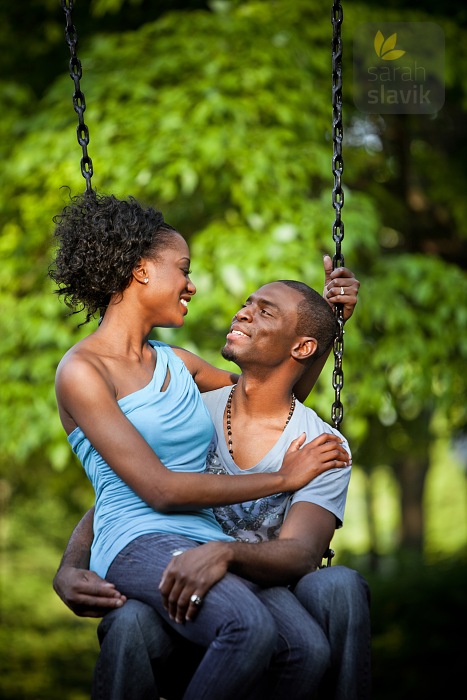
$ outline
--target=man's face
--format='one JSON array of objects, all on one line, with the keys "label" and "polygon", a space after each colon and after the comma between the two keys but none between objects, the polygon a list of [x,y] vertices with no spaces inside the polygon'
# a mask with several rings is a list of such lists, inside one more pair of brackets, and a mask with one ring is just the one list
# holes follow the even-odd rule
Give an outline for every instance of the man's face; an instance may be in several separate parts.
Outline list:
[{"label": "man's face", "polygon": [[251,295],[239,311],[235,314],[222,354],[225,359],[232,360],[242,368],[252,363],[264,367],[276,366],[288,358],[293,344],[298,339],[295,330],[297,322],[297,307],[302,298],[300,292],[279,282],[275,282],[263,286]]}]

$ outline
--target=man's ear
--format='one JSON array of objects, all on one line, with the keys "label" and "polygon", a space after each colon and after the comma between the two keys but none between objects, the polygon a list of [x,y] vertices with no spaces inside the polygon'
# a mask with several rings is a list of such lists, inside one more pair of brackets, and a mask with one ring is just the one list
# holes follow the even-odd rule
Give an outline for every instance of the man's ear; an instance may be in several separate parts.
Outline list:
[{"label": "man's ear", "polygon": [[311,337],[300,337],[293,346],[291,350],[291,356],[295,359],[299,361],[305,361],[309,359],[316,352],[318,347],[318,343],[316,339]]}]

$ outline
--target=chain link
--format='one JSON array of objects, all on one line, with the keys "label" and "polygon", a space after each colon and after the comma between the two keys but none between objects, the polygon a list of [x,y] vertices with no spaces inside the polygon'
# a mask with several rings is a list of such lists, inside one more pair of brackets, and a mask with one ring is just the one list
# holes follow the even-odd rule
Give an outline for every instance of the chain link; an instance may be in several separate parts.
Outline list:
[{"label": "chain link", "polygon": [[[332,205],[335,211],[335,219],[332,230],[332,234],[335,245],[335,253],[333,257],[333,270],[344,265],[344,257],[341,251],[341,244],[344,237],[344,224],[341,218],[341,211],[344,204],[344,193],[342,187],[342,176],[344,165],[342,151],[343,134],[342,111],[342,50],[341,27],[343,19],[343,10],[340,2],[333,2],[331,14],[331,20],[333,29],[332,40],[332,131],[333,149],[332,170],[334,178],[334,184],[332,192]],[[341,391],[344,381],[342,365],[344,346],[344,331],[343,308],[341,304],[336,304],[336,317],[338,324],[338,328],[333,347],[335,363],[332,378],[332,383],[335,393],[335,399],[332,405],[332,420],[335,428],[339,428],[343,418],[343,405],[341,401]]]},{"label": "chain link", "polygon": [[81,89],[80,82],[82,75],[82,68],[81,63],[77,56],[77,47],[78,41],[77,32],[72,20],[73,0],[61,0],[61,5],[66,17],[65,39],[70,51],[69,72],[75,88],[73,96],[73,107],[78,116],[77,137],[78,142],[82,149],[81,168],[81,172],[86,182],[86,192],[92,191],[91,180],[93,173],[93,165],[87,149],[89,142],[89,131],[87,126],[84,121],[84,114],[86,107],[86,103],[84,94]]}]

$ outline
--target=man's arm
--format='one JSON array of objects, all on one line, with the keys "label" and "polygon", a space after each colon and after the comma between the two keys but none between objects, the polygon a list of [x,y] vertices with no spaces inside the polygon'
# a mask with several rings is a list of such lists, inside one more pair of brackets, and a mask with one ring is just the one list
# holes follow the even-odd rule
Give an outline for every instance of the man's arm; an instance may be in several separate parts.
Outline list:
[{"label": "man's arm", "polygon": [[94,508],[91,508],[81,520],[73,531],[53,582],[54,589],[65,604],[78,616],[101,617],[111,609],[122,606],[127,599],[116,590],[114,585],[104,580],[93,572],[88,570],[90,557],[90,549],[93,538],[93,524]]},{"label": "man's arm", "polygon": [[256,544],[237,542],[233,543],[233,556],[229,567],[230,571],[264,586],[285,585],[292,585],[304,575],[315,570],[320,565],[334,533],[336,521],[335,516],[329,511],[315,504],[306,502],[298,502],[293,504],[282,526],[278,539]]},{"label": "man's arm", "polygon": [[322,561],[323,554],[331,541],[335,527],[335,516],[329,511],[317,505],[306,502],[298,502],[292,506],[284,522],[278,539],[260,543],[226,542],[209,542],[173,558],[164,572],[160,586],[161,593],[170,616],[178,622],[193,619],[199,609],[189,600],[194,595],[203,598],[211,587],[229,571],[263,586],[292,585],[304,575],[316,569]]}]

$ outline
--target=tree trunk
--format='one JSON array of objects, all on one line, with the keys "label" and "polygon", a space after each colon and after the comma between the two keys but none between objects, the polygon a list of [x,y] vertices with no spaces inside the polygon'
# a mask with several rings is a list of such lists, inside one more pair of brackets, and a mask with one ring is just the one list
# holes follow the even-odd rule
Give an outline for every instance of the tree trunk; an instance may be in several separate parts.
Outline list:
[{"label": "tree trunk", "polygon": [[425,523],[423,504],[424,489],[427,475],[430,465],[430,447],[431,443],[430,426],[431,415],[429,411],[424,411],[415,419],[411,421],[399,420],[398,427],[401,435],[409,439],[406,444],[406,449],[399,451],[394,457],[392,467],[400,488],[401,500],[401,537],[400,544],[402,548],[422,554],[424,545]]},{"label": "tree trunk", "polygon": [[[370,419],[371,424],[369,435],[358,451],[363,466],[369,478],[373,469],[380,465],[389,466],[399,486],[401,521],[399,547],[418,553],[423,553],[425,520],[424,516],[423,501],[425,482],[430,464],[429,453],[431,438],[429,429],[431,414],[427,410],[411,421],[400,419],[391,426],[383,426],[376,417]],[[371,543],[370,547],[372,558],[377,559],[378,551],[374,528],[369,514],[368,525]]]},{"label": "tree trunk", "polygon": [[425,522],[423,504],[424,487],[429,466],[428,460],[423,454],[419,457],[412,455],[407,455],[405,459],[400,460],[395,470],[395,474],[400,486],[401,500],[401,539],[400,544],[403,549],[412,550],[422,555],[423,551]]}]

